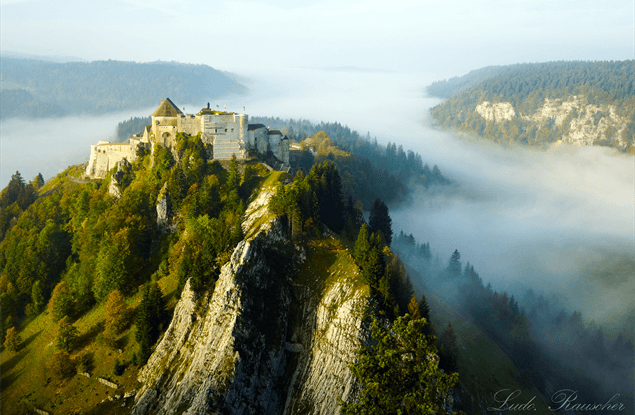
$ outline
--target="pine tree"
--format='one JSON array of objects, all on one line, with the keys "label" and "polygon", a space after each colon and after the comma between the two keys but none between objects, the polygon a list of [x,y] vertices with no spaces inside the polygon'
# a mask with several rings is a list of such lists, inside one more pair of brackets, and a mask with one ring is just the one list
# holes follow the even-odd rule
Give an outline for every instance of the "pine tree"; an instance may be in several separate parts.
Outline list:
[{"label": "pine tree", "polygon": [[371,335],[377,341],[373,346],[363,347],[359,352],[359,360],[351,366],[352,373],[362,386],[359,402],[351,404],[340,402],[343,414],[447,414],[444,404],[450,390],[458,381],[458,374],[443,374],[438,368],[435,361],[436,350],[433,339],[423,335],[423,328],[427,323],[423,320],[413,320],[408,316],[396,318],[391,331],[375,319],[371,326]]},{"label": "pine tree", "polygon": [[439,356],[440,360],[439,366],[444,369],[448,373],[454,373],[458,371],[457,357],[458,355],[458,347],[456,335],[453,327],[449,321],[448,325],[440,337],[439,342],[441,345]]},{"label": "pine tree", "polygon": [[163,315],[164,305],[161,290],[156,283],[151,283],[144,286],[143,297],[138,309],[136,320],[136,328],[135,339],[139,345],[138,364],[144,364],[150,356],[151,352],[151,348],[158,338]]},{"label": "pine tree", "polygon": [[235,153],[233,154],[230,162],[227,176],[226,185],[228,195],[230,192],[235,190],[238,191],[240,186],[241,177],[238,168],[238,164]]},{"label": "pine tree", "polygon": [[420,319],[422,316],[420,312],[419,305],[419,304],[416,299],[416,296],[412,296],[410,303],[408,305],[408,312],[410,315],[412,319]]},{"label": "pine tree", "polygon": [[390,246],[392,239],[392,221],[389,215],[388,206],[378,198],[373,201],[369,215],[369,232],[372,233],[381,232],[386,243],[386,245]]},{"label": "pine tree", "polygon": [[451,257],[449,261],[448,268],[448,272],[453,276],[457,277],[461,275],[462,265],[460,260],[461,256],[458,250],[455,250]]},{"label": "pine tree", "polygon": [[430,318],[430,308],[426,299],[425,295],[422,294],[419,303],[419,310],[422,318],[424,318],[428,323],[424,328],[424,334],[428,336],[436,335],[436,331],[432,322]]},{"label": "pine tree", "polygon": [[368,260],[368,258],[370,251],[369,234],[367,225],[363,224],[359,231],[357,239],[354,248],[353,256],[357,265],[361,268],[364,268],[364,266]]},{"label": "pine tree", "polygon": [[39,190],[45,183],[45,182],[41,173],[38,173],[33,182],[35,188]]}]

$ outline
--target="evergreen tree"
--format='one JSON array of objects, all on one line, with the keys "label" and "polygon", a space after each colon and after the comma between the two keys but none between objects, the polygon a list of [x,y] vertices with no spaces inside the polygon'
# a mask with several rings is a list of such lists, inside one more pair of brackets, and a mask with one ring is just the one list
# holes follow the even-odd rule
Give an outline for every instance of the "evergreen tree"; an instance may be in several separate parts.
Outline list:
[{"label": "evergreen tree", "polygon": [[139,345],[139,353],[137,354],[138,364],[145,364],[151,353],[151,348],[158,338],[160,332],[164,307],[161,289],[154,282],[145,285],[142,300],[137,311],[135,339]]},{"label": "evergreen tree", "polygon": [[449,261],[448,268],[448,272],[453,276],[457,277],[461,275],[462,265],[460,260],[461,256],[457,249],[455,250],[451,257]]},{"label": "evergreen tree", "polygon": [[430,308],[426,299],[425,295],[422,294],[419,303],[419,310],[422,318],[426,320],[428,323],[424,328],[424,334],[427,336],[437,335],[433,324],[430,318]]},{"label": "evergreen tree", "polygon": [[371,326],[371,334],[376,343],[372,346],[362,348],[359,352],[359,360],[350,367],[354,376],[362,385],[359,401],[352,404],[340,403],[344,414],[445,414],[449,413],[445,407],[445,402],[450,390],[458,381],[458,374],[443,374],[438,368],[434,356],[436,352],[433,339],[423,335],[423,328],[427,323],[423,320],[413,320],[408,316],[396,318],[391,331],[375,319]]},{"label": "evergreen tree", "polygon": [[417,320],[421,318],[422,316],[420,312],[419,305],[419,304],[416,299],[416,296],[412,296],[410,303],[408,305],[408,313],[410,314],[411,318]]},{"label": "evergreen tree", "polygon": [[228,172],[227,174],[226,187],[228,195],[232,191],[238,191],[240,186],[241,178],[240,173],[238,169],[238,164],[237,159],[235,154],[233,154],[230,162]]},{"label": "evergreen tree", "polygon": [[370,251],[369,234],[367,225],[363,224],[359,231],[357,239],[354,248],[353,256],[357,265],[362,269],[367,262]]},{"label": "evergreen tree", "polygon": [[457,357],[458,355],[458,347],[456,335],[453,327],[449,321],[448,325],[440,337],[439,342],[441,345],[439,355],[440,359],[439,366],[444,369],[448,373],[454,373],[458,371]]},{"label": "evergreen tree", "polygon": [[392,239],[392,229],[391,227],[392,221],[389,215],[388,206],[378,198],[373,201],[369,215],[369,231],[372,233],[381,232],[386,243],[386,245],[390,246]]},{"label": "evergreen tree", "polygon": [[38,280],[33,285],[31,292],[31,300],[35,310],[37,312],[41,311],[45,301],[42,281]]},{"label": "evergreen tree", "polygon": [[45,182],[41,173],[38,173],[33,182],[35,189],[39,190],[45,183]]}]

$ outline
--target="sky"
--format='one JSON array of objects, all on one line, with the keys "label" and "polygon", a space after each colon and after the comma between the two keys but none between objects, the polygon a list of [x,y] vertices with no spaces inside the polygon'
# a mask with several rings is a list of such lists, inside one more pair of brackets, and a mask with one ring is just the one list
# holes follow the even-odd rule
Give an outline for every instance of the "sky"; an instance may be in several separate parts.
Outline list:
[{"label": "sky", "polygon": [[363,0],[288,1],[284,0],[261,2],[238,1],[108,0],[1,0],[1,50],[44,55],[73,56],[88,60],[120,60],[144,62],[157,60],[207,64],[218,69],[236,71],[298,67],[349,67],[404,72],[424,72],[452,76],[488,65],[557,60],[620,60],[633,58],[635,3],[631,0],[471,0],[389,1]]}]

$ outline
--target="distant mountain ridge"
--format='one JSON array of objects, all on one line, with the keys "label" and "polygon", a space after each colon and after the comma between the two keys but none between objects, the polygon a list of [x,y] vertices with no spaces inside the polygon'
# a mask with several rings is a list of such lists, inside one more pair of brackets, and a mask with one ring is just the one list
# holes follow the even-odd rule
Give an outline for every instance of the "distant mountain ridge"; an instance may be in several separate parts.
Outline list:
[{"label": "distant mountain ridge", "polygon": [[467,133],[471,133],[503,143],[512,142],[533,145],[544,145],[561,141],[567,143],[581,145],[599,145],[613,147],[623,151],[635,152],[635,60],[624,61],[580,62],[554,62],[488,67],[473,71],[464,76],[432,83],[427,89],[428,94],[449,99],[433,108],[432,114],[438,125]]},{"label": "distant mountain ridge", "polygon": [[83,113],[94,114],[155,106],[162,97],[170,96],[180,102],[197,102],[211,100],[225,95],[246,93],[247,88],[227,74],[206,65],[185,64],[176,62],[162,62],[142,63],[118,61],[70,62],[61,63],[38,60],[3,57],[1,90],[2,106],[0,115],[3,119],[13,117],[48,117]]}]

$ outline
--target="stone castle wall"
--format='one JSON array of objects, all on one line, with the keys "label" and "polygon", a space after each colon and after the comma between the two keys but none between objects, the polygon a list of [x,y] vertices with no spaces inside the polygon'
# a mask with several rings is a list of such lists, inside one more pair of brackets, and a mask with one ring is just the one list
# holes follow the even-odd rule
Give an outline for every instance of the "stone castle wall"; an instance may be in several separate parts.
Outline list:
[{"label": "stone castle wall", "polygon": [[174,116],[166,116],[173,110],[170,106],[170,112],[155,112],[164,116],[152,116],[152,124],[144,130],[143,137],[132,136],[129,143],[112,143],[100,141],[98,145],[91,146],[91,154],[86,173],[89,177],[104,178],[109,170],[113,168],[117,162],[126,157],[130,163],[136,159],[137,147],[141,144],[154,149],[155,144],[170,148],[175,146],[177,133],[182,133],[194,136],[200,133],[203,141],[212,151],[211,156],[216,159],[229,159],[234,155],[240,159],[245,158],[249,149],[253,150],[261,154],[266,154],[270,151],[285,164],[289,164],[289,140],[278,131],[269,131],[265,126],[250,129],[248,122],[248,115],[231,113],[214,115],[204,113],[199,115],[185,114],[178,113]]},{"label": "stone castle wall", "polygon": [[108,171],[114,167],[118,161],[127,158],[129,161],[133,161],[136,157],[136,145],[128,143],[115,143],[101,142],[97,145],[91,145],[91,154],[86,171],[86,175],[96,178],[102,178],[106,177]]}]

